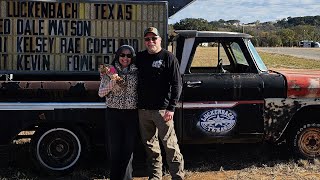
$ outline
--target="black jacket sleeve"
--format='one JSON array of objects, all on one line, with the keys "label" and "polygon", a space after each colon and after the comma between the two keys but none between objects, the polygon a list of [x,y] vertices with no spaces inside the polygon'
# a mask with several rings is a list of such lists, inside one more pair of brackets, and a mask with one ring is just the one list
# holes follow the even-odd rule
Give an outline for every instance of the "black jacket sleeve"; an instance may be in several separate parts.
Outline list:
[{"label": "black jacket sleeve", "polygon": [[171,87],[171,94],[168,105],[167,110],[172,111],[174,111],[176,107],[180,97],[182,89],[182,80],[180,72],[179,63],[176,57],[171,53],[170,54],[170,58],[171,58],[169,70],[169,80]]}]

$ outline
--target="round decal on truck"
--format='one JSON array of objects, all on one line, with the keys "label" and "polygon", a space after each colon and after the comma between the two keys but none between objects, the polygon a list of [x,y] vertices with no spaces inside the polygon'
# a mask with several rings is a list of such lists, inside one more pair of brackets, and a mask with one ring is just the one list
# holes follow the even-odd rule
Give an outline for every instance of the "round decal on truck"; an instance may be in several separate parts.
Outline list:
[{"label": "round decal on truck", "polygon": [[214,110],[209,110],[201,114],[200,119],[197,124],[198,127],[203,131],[207,133],[218,135],[220,135],[224,134],[228,132],[234,128],[236,123],[236,115],[233,111],[226,109],[212,109]]}]

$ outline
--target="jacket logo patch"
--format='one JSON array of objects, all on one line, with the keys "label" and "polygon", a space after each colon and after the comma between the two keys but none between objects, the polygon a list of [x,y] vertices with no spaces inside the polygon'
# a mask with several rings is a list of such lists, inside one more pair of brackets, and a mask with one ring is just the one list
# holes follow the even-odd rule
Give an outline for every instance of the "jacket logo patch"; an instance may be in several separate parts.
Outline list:
[{"label": "jacket logo patch", "polygon": [[236,115],[233,111],[226,109],[212,109],[214,110],[209,110],[203,113],[200,117],[200,119],[197,124],[198,128],[207,133],[213,134],[216,135],[222,135],[228,132],[234,128],[236,123]]},{"label": "jacket logo patch", "polygon": [[159,59],[161,60],[153,61],[152,66],[152,67],[159,68],[160,68],[163,63],[163,60]]}]

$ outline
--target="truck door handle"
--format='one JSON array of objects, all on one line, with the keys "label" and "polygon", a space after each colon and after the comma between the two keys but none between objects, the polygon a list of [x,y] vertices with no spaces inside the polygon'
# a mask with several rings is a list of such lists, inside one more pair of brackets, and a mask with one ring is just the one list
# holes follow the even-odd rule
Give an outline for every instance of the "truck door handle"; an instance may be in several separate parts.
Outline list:
[{"label": "truck door handle", "polygon": [[200,81],[187,81],[186,83],[188,88],[189,87],[193,87],[191,88],[199,87],[201,87],[199,86],[203,83]]}]

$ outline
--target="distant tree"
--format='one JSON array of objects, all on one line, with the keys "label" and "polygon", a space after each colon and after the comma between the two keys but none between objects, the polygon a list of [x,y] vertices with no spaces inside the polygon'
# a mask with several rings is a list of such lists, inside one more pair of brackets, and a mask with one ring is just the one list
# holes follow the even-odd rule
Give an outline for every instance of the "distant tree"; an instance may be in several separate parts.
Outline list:
[{"label": "distant tree", "polygon": [[238,20],[229,20],[225,22],[229,25],[239,25],[240,23],[240,21]]},{"label": "distant tree", "polygon": [[284,28],[293,27],[301,25],[305,25],[320,26],[320,16],[305,16],[303,17],[288,17],[288,18],[277,21],[277,22],[276,26],[279,27]]},{"label": "distant tree", "polygon": [[247,24],[255,25],[259,25],[260,23],[260,21],[258,20],[255,21]]},{"label": "distant tree", "polygon": [[281,39],[284,46],[293,46],[294,39],[295,35],[295,32],[291,29],[282,29],[278,31],[278,34]]},{"label": "distant tree", "polygon": [[289,26],[288,22],[286,18],[281,19],[283,20],[278,20],[276,24],[276,26],[285,28],[289,27]]},{"label": "distant tree", "polygon": [[209,25],[212,30],[218,30],[218,28],[223,27],[225,27],[224,23],[220,23],[219,21],[212,21],[208,23],[210,24]]},{"label": "distant tree", "polygon": [[220,18],[218,22],[222,24],[225,23],[225,20],[221,19]]},{"label": "distant tree", "polygon": [[[181,20],[173,25],[172,28],[176,29],[197,30],[210,30],[224,31],[243,32],[249,34],[253,36],[252,41],[256,46],[295,46],[298,42],[303,40],[320,41],[320,16],[291,17],[289,17],[278,20],[275,22],[270,21],[261,23],[259,20],[240,26],[239,27],[240,21],[238,20],[225,20],[221,19],[214,21],[208,22],[207,20],[203,19],[188,18]],[[169,38],[174,31],[170,30],[171,26],[169,26]]]},{"label": "distant tree", "polygon": [[300,17],[296,17],[294,18],[288,19],[288,24],[291,26],[305,25],[305,21],[304,20],[305,18]]},{"label": "distant tree", "polygon": [[318,26],[319,28],[320,24],[320,16],[314,16],[314,26]]},{"label": "distant tree", "polygon": [[214,26],[218,27],[222,24],[218,21],[212,21],[208,23],[213,26]]},{"label": "distant tree", "polygon": [[168,27],[168,39],[170,43],[175,35],[176,35],[174,31],[175,30],[172,24],[169,24]]},{"label": "distant tree", "polygon": [[255,36],[251,39],[251,43],[252,42],[254,46],[259,47],[260,46],[259,41],[260,43],[260,38]]},{"label": "distant tree", "polygon": [[182,20],[181,20],[173,25],[174,29],[179,30],[179,29],[192,30],[206,31],[211,30],[209,24],[210,23],[206,20],[201,18],[196,19],[194,18],[187,18]]},{"label": "distant tree", "polygon": [[312,40],[315,38],[312,35],[316,29],[315,30],[314,26],[306,25],[300,25],[298,26],[297,26],[293,28],[292,28],[295,33],[295,38],[297,41],[306,40]]},{"label": "distant tree", "polygon": [[275,47],[282,46],[282,41],[280,37],[274,34],[272,34],[267,38],[268,40],[268,45],[272,47]]},{"label": "distant tree", "polygon": [[266,47],[269,46],[268,39],[270,33],[268,32],[266,32],[262,31],[261,33],[260,31],[258,35],[257,33],[257,37],[259,37],[258,45],[262,47]]}]

